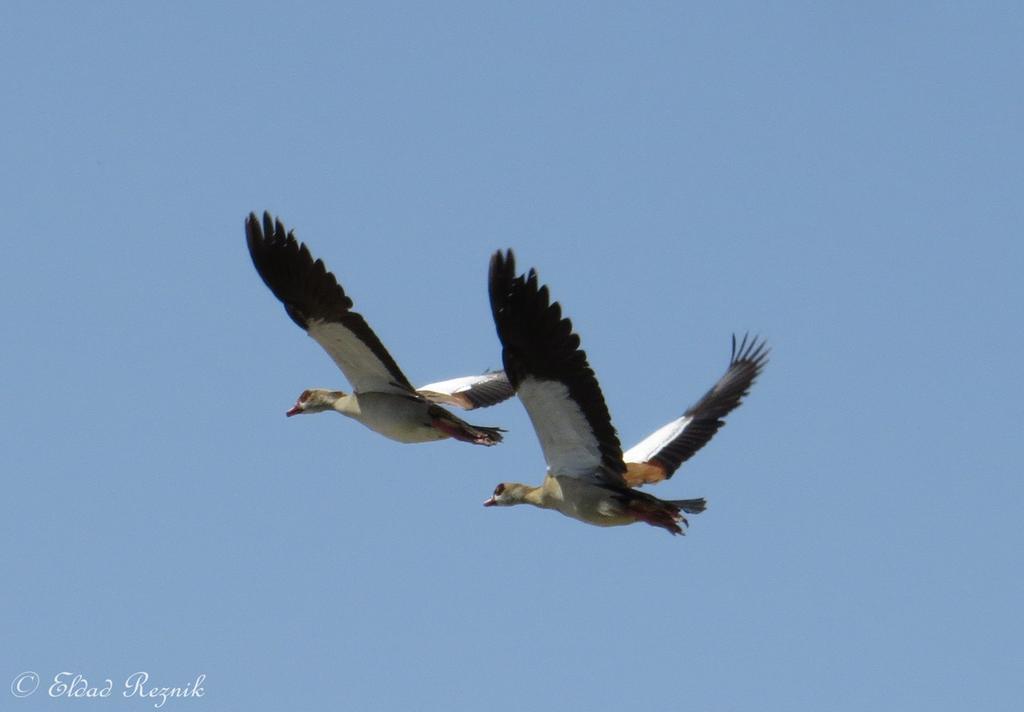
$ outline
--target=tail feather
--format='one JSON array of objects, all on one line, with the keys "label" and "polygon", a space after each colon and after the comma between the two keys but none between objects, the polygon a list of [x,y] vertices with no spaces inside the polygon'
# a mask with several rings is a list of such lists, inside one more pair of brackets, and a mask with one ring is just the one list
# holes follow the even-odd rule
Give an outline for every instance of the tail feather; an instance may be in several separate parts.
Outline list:
[{"label": "tail feather", "polygon": [[491,445],[497,444],[503,440],[502,433],[506,431],[499,427],[467,425],[467,430],[473,437],[472,441],[478,444]]},{"label": "tail feather", "polygon": [[670,504],[689,514],[697,514],[705,511],[707,504],[705,498],[695,498],[697,499],[673,500],[668,501]]},{"label": "tail feather", "polygon": [[461,441],[488,446],[494,445],[502,441],[504,429],[496,427],[471,425],[439,406],[436,406],[430,410],[431,421],[435,428],[455,439]]},{"label": "tail feather", "polygon": [[688,520],[680,513],[696,514],[706,510],[706,501],[702,498],[682,500],[662,500],[645,493],[634,492],[635,496],[629,502],[629,510],[637,520],[658,527],[665,529],[674,535],[685,535],[684,527],[688,527]]}]

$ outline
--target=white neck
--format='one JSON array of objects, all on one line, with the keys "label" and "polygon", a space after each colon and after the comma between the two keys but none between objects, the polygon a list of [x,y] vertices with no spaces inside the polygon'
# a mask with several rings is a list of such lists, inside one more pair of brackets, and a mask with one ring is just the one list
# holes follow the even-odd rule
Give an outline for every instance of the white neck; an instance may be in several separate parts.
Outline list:
[{"label": "white neck", "polygon": [[355,394],[345,394],[334,400],[332,406],[335,411],[352,418],[359,419],[361,412],[360,404]]}]

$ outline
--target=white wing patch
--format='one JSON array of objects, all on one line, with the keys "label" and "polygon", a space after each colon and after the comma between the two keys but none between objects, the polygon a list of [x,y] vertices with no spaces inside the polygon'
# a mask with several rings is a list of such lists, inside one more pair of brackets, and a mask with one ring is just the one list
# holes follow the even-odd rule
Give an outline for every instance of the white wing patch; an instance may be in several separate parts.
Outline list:
[{"label": "white wing patch", "polygon": [[486,374],[484,375],[461,377],[433,383],[422,386],[417,390],[435,392],[448,395],[455,395],[472,389],[472,387],[478,383],[490,380],[491,376]]},{"label": "white wing patch", "polygon": [[543,380],[528,377],[519,384],[518,394],[526,409],[538,437],[550,474],[571,476],[583,479],[598,479],[596,474],[602,462],[599,444],[586,417],[575,401],[570,398],[567,386],[559,381]]},{"label": "white wing patch", "polygon": [[623,454],[623,461],[627,463],[646,463],[654,457],[667,445],[679,436],[694,419],[690,416],[683,416],[664,425],[635,445]]},{"label": "white wing patch", "polygon": [[486,407],[503,401],[514,395],[514,391],[503,372],[461,377],[428,384],[417,389],[418,393],[436,403],[455,406],[468,410],[480,407]]},{"label": "white wing patch", "polygon": [[355,391],[360,393],[375,392],[388,392],[402,394],[410,394],[409,390],[395,383],[396,379],[386,366],[358,336],[339,322],[328,322],[320,320],[309,320],[307,333],[322,346],[341,370]]},{"label": "white wing patch", "polygon": [[[435,402],[441,402],[465,408],[472,405],[467,398],[459,396],[470,391],[477,385],[494,379],[491,374],[460,377],[439,382],[431,383],[416,389]],[[438,398],[430,397],[434,395]]]}]

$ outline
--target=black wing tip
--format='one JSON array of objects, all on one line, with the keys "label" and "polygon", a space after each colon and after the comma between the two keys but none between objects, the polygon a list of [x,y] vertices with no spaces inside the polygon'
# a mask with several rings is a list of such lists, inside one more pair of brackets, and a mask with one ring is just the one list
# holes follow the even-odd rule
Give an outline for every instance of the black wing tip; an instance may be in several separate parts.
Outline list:
[{"label": "black wing tip", "polygon": [[695,406],[687,411],[686,415],[694,415],[708,407],[713,411],[719,411],[716,415],[706,414],[720,419],[732,410],[739,406],[767,364],[771,350],[766,340],[758,336],[750,336],[749,331],[737,342],[736,334],[732,334],[732,350],[729,364],[724,375]]},{"label": "black wing tip", "polygon": [[735,332],[732,336],[732,351],[730,361],[730,367],[740,363],[751,363],[759,373],[768,362],[771,350],[765,339],[757,335],[752,336],[746,331],[738,344]]},{"label": "black wing tip", "polygon": [[726,423],[725,417],[741,405],[767,362],[770,351],[764,339],[746,334],[738,341],[735,333],[732,337],[732,352],[729,365],[725,373],[699,401],[685,411],[684,417],[692,417],[691,421],[678,437],[651,458],[667,472],[665,479],[669,479],[680,466],[708,443]]},{"label": "black wing tip", "polygon": [[251,256],[258,271],[263,275],[263,266],[266,260],[270,259],[270,253],[276,250],[294,250],[307,256],[312,260],[307,247],[298,241],[293,230],[288,230],[279,218],[275,218],[269,211],[263,211],[262,222],[255,212],[250,212],[245,222],[247,242]]},{"label": "black wing tip", "polygon": [[279,234],[285,233],[285,228],[280,219],[273,216],[270,212],[265,210],[262,215],[262,221],[254,210],[250,212],[245,221],[247,229],[263,234],[269,237]]},{"label": "black wing tip", "polygon": [[514,251],[510,248],[496,250],[491,257],[491,267],[492,271],[496,269],[513,273],[515,269],[515,260]]},{"label": "black wing tip", "polygon": [[245,220],[245,225],[247,241],[248,246],[251,254],[255,255],[255,250],[264,242],[264,232],[260,222],[255,213],[251,212]]},{"label": "black wing tip", "polygon": [[497,250],[491,257],[488,276],[488,292],[493,313],[496,317],[499,309],[504,306],[515,277],[515,256],[511,249]]},{"label": "black wing tip", "polygon": [[337,315],[348,311],[352,305],[334,276],[326,267],[321,259],[314,259],[308,247],[297,239],[293,230],[288,230],[281,220],[265,210],[261,219],[252,211],[245,221],[248,247],[253,264],[264,283],[283,304],[290,318],[303,329],[308,329],[310,318],[337,319]]}]

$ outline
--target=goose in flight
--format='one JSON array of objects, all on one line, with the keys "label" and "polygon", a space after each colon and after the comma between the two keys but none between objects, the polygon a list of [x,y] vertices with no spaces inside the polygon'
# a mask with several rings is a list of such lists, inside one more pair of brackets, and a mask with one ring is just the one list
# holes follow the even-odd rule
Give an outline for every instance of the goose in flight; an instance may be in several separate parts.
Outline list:
[{"label": "goose in flight", "polygon": [[547,286],[539,285],[535,270],[516,276],[513,252],[496,252],[490,263],[489,289],[492,312],[502,348],[505,371],[527,411],[541,445],[548,469],[542,485],[536,487],[518,483],[500,483],[484,506],[535,505],[596,526],[620,526],[642,521],[680,535],[688,523],[682,513],[695,514],[705,510],[705,499],[661,500],[634,487],[667,479],[686,460],[711,439],[724,422],[723,417],[738,406],[767,361],[768,351],[765,342],[744,337],[738,346],[734,337],[730,366],[716,384],[686,412],[623,453],[599,385],[569,319],[563,317],[559,303],[551,302]]},{"label": "goose in flight", "polygon": [[246,221],[247,244],[254,266],[266,285],[283,304],[289,317],[323,348],[341,370],[353,388],[353,393],[324,389],[309,389],[302,392],[287,416],[333,410],[356,420],[378,433],[402,443],[419,443],[449,438],[489,446],[502,441],[501,428],[471,425],[452,414],[441,404],[470,409],[492,405],[509,398],[514,392],[503,371],[442,381],[415,389],[361,315],[352,310],[353,303],[320,259],[314,260],[305,244],[300,243],[291,231],[286,232],[281,222],[264,213],[262,224],[252,212]]}]

